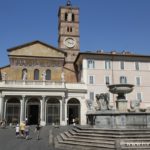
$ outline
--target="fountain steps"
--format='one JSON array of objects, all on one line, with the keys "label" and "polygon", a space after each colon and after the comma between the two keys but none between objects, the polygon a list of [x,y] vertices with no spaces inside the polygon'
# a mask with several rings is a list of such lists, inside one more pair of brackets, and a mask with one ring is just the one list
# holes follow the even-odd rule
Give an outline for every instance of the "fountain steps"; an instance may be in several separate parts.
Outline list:
[{"label": "fountain steps", "polygon": [[87,129],[76,127],[78,128],[75,128],[69,131],[72,131],[72,134],[78,134],[82,135],[91,134],[94,136],[102,135],[107,137],[108,136],[118,136],[116,137],[120,136],[121,138],[122,134],[124,136],[132,135],[132,136],[136,135],[136,136],[140,135],[140,137],[143,133],[144,136],[150,135],[150,128],[149,130],[147,129],[142,129],[138,130],[140,129],[130,130],[132,129],[121,130],[115,129],[117,130],[113,129],[115,130],[111,129],[113,130],[109,129],[96,129],[92,128],[94,129],[90,128],[88,129],[87,127]]},{"label": "fountain steps", "polygon": [[[150,129],[132,130],[131,129],[127,130],[122,130],[108,129],[110,130],[102,129],[84,128],[80,128],[78,127],[73,129],[72,129],[58,135],[57,136],[55,140],[55,147],[60,149],[69,150],[111,150],[115,150],[116,145],[116,141],[118,140],[135,141],[135,142],[140,140],[146,142],[144,141],[150,142]],[[142,148],[139,149],[142,150]]]}]

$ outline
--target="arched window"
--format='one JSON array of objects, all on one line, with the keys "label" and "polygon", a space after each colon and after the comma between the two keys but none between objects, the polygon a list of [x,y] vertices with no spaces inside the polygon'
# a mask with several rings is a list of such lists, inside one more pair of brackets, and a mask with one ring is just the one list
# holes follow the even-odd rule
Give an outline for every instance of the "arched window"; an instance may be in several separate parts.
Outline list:
[{"label": "arched window", "polygon": [[68,15],[69,14],[65,13],[65,21],[67,21]]},{"label": "arched window", "polygon": [[75,16],[76,15],[72,14],[72,19],[73,23],[75,20]]},{"label": "arched window", "polygon": [[47,69],[49,70],[46,70],[46,80],[51,80],[51,70]]},{"label": "arched window", "polygon": [[36,69],[34,71],[34,80],[39,80],[39,71],[40,70]]},{"label": "arched window", "polygon": [[67,28],[67,32],[69,32],[70,31],[68,26]]},{"label": "arched window", "polygon": [[23,81],[27,80],[27,69],[25,67],[22,71],[22,80],[25,80]]},{"label": "arched window", "polygon": [[70,27],[70,32],[72,32],[72,27]]}]

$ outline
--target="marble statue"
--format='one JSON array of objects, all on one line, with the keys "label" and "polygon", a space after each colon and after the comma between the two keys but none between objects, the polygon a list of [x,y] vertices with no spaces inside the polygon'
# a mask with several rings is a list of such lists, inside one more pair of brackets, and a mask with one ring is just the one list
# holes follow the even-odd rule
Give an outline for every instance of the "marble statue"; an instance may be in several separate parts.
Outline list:
[{"label": "marble statue", "polygon": [[102,94],[97,94],[96,97],[97,106],[96,110],[109,110],[109,97],[108,93],[100,93]]},{"label": "marble statue", "polygon": [[23,81],[26,81],[27,79],[27,71],[25,69],[23,72]]},{"label": "marble statue", "polygon": [[2,80],[5,81],[6,79],[7,73],[6,72],[2,72]]},{"label": "marble statue", "polygon": [[64,72],[61,73],[61,79],[63,83],[65,81]]},{"label": "marble statue", "polygon": [[135,111],[139,111],[140,110],[140,106],[141,100],[131,100],[130,102],[130,106],[131,110]]},{"label": "marble statue", "polygon": [[42,80],[45,81],[46,79],[46,73],[47,72],[43,71],[42,76]]}]

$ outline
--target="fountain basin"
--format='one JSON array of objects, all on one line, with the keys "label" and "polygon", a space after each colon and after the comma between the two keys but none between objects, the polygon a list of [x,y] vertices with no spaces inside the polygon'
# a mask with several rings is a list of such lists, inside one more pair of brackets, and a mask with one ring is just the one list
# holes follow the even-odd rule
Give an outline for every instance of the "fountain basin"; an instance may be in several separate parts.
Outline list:
[{"label": "fountain basin", "polygon": [[132,92],[133,90],[134,85],[130,84],[114,84],[112,85],[108,85],[109,91],[114,94],[126,94]]},{"label": "fountain basin", "polygon": [[146,112],[126,112],[108,111],[99,111],[95,112],[91,112],[87,113],[87,121],[88,125],[90,125],[96,128],[116,129],[139,129],[150,128],[150,113]]}]

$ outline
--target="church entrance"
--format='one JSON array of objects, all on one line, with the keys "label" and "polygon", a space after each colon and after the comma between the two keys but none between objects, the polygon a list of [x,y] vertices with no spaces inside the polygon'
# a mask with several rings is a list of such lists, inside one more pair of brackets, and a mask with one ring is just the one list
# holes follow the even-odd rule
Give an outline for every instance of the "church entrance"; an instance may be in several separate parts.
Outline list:
[{"label": "church entrance", "polygon": [[28,102],[27,107],[27,116],[29,125],[34,125],[40,123],[39,120],[40,122],[40,105],[39,101],[35,99],[32,99]]},{"label": "church entrance", "polygon": [[47,103],[47,124],[51,124],[50,125],[54,124],[59,125],[60,123],[60,104],[59,100],[55,98],[52,98],[48,100]]},{"label": "church entrance", "polygon": [[68,124],[74,124],[72,123],[80,124],[80,102],[76,99],[71,99],[68,101],[67,110],[68,114],[67,112],[68,119]]},{"label": "church entrance", "polygon": [[19,99],[15,98],[10,98],[12,99],[9,99],[6,105],[6,117],[5,120],[6,118],[8,125],[9,123],[16,124],[20,122],[20,103]]}]

